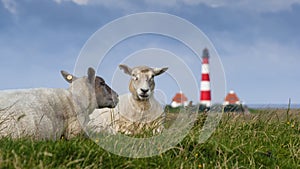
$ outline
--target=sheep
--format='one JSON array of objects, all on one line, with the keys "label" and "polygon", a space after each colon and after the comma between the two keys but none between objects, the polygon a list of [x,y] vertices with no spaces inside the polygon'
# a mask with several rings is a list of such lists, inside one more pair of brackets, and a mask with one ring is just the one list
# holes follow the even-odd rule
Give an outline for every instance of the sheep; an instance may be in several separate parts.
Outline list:
[{"label": "sheep", "polygon": [[112,134],[116,134],[117,132],[126,134],[127,135],[135,135],[140,134],[146,131],[155,134],[161,133],[164,127],[163,125],[165,118],[165,113],[161,104],[155,99],[153,95],[155,86],[154,77],[159,75],[163,73],[168,69],[167,67],[161,68],[151,68],[147,66],[140,66],[132,68],[122,64],[118,67],[125,72],[123,73],[130,75],[131,79],[129,83],[129,89],[130,93],[123,95],[119,97],[119,102],[115,108],[110,108],[96,109],[90,116],[90,120],[88,123],[88,127],[91,133],[106,132]]},{"label": "sheep", "polygon": [[[95,71],[93,68],[89,68],[86,76],[78,78],[64,71],[60,72],[66,80],[71,83],[70,87],[67,89],[41,88],[8,90],[0,91],[0,137],[10,137],[14,139],[19,138],[31,138],[41,140],[49,139],[56,140],[61,138],[62,136],[69,139],[81,134],[82,129],[80,123],[85,123],[89,120],[88,115],[92,113],[96,108],[111,107],[116,106],[118,95],[106,85],[103,79],[99,77],[95,77]],[[106,97],[102,97],[105,93]]]}]

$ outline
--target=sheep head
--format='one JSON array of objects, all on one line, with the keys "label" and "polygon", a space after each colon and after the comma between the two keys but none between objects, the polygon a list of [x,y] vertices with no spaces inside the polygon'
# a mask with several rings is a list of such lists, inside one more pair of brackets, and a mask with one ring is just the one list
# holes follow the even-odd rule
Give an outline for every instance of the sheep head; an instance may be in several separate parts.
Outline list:
[{"label": "sheep head", "polygon": [[154,77],[159,75],[163,73],[168,69],[167,67],[161,68],[153,68],[146,66],[140,66],[132,68],[131,68],[126,65],[121,64],[120,66],[119,64],[119,68],[124,71],[124,73],[129,75],[132,77],[130,81],[129,88],[130,91],[135,99],[138,100],[144,101],[149,99],[153,94],[153,93],[155,86]]},{"label": "sheep head", "polygon": [[[96,101],[97,99],[98,108],[103,108],[105,107],[112,108],[116,106],[118,102],[118,94],[105,83],[104,79],[98,76],[97,76],[93,79],[94,81],[95,87]],[[61,71],[61,73],[65,80],[70,83],[77,80],[78,78],[75,76],[65,71]]]}]

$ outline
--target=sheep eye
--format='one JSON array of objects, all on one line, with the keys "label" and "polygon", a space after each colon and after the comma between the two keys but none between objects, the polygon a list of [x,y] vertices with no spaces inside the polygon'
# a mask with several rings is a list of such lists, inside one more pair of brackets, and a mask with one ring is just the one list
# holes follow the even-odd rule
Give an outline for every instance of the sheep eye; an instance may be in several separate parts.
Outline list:
[{"label": "sheep eye", "polygon": [[154,80],[154,75],[151,75],[150,80]]},{"label": "sheep eye", "polygon": [[101,85],[105,85],[105,82],[106,81],[102,80],[98,83]]}]

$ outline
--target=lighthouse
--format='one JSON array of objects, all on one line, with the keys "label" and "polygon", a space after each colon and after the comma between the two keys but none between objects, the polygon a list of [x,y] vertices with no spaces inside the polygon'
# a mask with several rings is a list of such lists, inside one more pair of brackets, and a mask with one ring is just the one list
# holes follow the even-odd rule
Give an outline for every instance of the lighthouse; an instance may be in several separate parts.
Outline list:
[{"label": "lighthouse", "polygon": [[210,86],[209,63],[209,52],[207,48],[206,47],[203,51],[202,62],[202,70],[201,68],[202,73],[200,87],[200,103],[201,105],[205,105],[206,107],[210,107],[211,105],[211,91]]}]

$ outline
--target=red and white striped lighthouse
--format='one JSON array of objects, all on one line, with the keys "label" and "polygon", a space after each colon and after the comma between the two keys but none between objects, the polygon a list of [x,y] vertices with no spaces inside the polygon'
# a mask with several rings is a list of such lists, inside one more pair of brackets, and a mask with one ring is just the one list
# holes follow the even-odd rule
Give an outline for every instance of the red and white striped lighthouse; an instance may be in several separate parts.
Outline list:
[{"label": "red and white striped lighthouse", "polygon": [[206,47],[203,51],[202,62],[202,75],[201,82],[200,99],[200,104],[205,105],[205,106],[210,107],[211,105],[211,91],[210,87],[209,64],[209,53],[207,48]]}]

